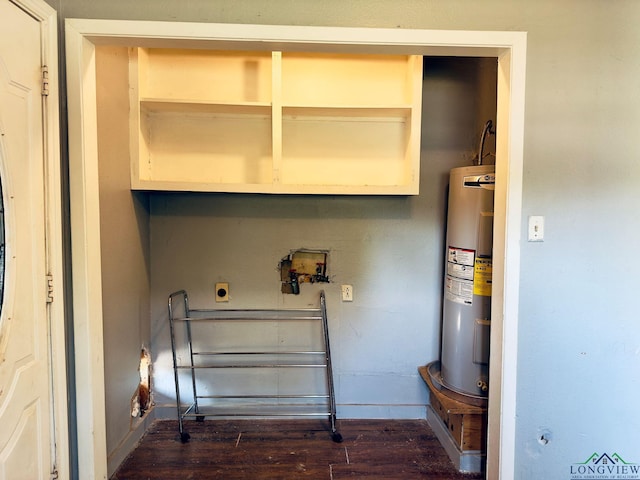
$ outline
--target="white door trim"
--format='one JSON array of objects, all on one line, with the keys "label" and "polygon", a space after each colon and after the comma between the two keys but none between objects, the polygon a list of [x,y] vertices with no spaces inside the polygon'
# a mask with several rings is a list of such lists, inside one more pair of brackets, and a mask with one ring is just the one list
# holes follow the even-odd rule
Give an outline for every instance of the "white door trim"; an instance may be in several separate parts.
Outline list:
[{"label": "white door trim", "polygon": [[102,315],[102,301],[97,140],[96,97],[96,76],[85,72],[95,72],[94,49],[93,44],[66,26],[68,128],[69,132],[69,171],[72,274],[76,409],[78,474],[80,479],[107,479],[107,462],[104,369]]},{"label": "white door trim", "polygon": [[64,265],[63,250],[61,182],[59,85],[57,12],[42,1],[29,0],[24,3],[29,5],[29,12],[41,21],[42,35],[45,40],[43,44],[43,64],[47,66],[48,95],[44,103],[45,155],[45,166],[46,238],[48,270],[52,284],[52,301],[49,305],[49,326],[51,374],[52,378],[52,411],[53,427],[51,451],[55,462],[55,470],[59,478],[69,478],[70,474],[68,411],[67,358],[65,310]]},{"label": "white door trim", "polygon": [[494,56],[498,58],[497,170],[496,177],[491,352],[491,378],[487,478],[512,478],[514,473],[515,417],[521,209],[525,94],[526,38],[525,32],[459,31],[223,24],[68,19],[66,23],[66,47],[68,94],[71,214],[74,293],[74,323],[76,342],[76,367],[80,476],[85,479],[106,477],[104,391],[101,298],[98,180],[95,97],[95,46],[102,44],[130,46],[172,46],[222,49],[241,46],[246,49],[331,49],[338,51],[410,53],[424,55]]}]

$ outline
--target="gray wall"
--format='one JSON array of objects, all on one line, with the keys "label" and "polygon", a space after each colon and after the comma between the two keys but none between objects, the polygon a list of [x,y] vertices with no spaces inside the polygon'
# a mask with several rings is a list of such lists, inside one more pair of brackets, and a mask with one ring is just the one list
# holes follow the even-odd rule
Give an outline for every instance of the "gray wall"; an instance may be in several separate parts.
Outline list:
[{"label": "gray wall", "polygon": [[[640,282],[633,269],[640,228],[638,181],[640,177],[640,145],[637,139],[640,122],[640,31],[637,27],[640,5],[637,1],[530,0],[469,2],[462,0],[324,0],[186,1],[114,1],[50,0],[63,16],[123,19],[147,19],[212,22],[450,29],[528,31],[528,38],[522,234],[528,215],[546,215],[546,238],[544,243],[522,243],[517,415],[516,479],[568,478],[572,465],[586,460],[593,452],[619,454],[626,462],[640,463],[640,428],[636,405],[640,390],[640,329],[635,301]],[[391,219],[369,214],[377,224],[404,226],[402,214],[412,210],[423,197],[407,200],[392,200],[384,211]],[[346,211],[359,213],[369,208],[357,200],[330,199],[330,212],[341,211],[336,205],[346,201]],[[435,259],[439,245],[423,249],[418,261],[426,268]],[[378,299],[379,290],[354,282],[356,296]],[[406,293],[398,296],[396,306],[428,301]],[[406,280],[393,269],[382,274],[402,282]],[[410,224],[408,234],[426,233],[419,226]],[[404,236],[388,234],[402,246],[409,242]],[[304,212],[315,212],[307,199],[303,199]],[[419,292],[421,284],[406,284],[407,289]],[[349,270],[346,263],[341,263],[341,279]],[[272,198],[275,211],[287,209]],[[380,246],[381,239],[370,237],[374,246]],[[378,329],[389,324],[380,316]],[[369,227],[356,223],[362,234]],[[422,303],[426,311],[436,307]],[[435,216],[424,220],[436,224]]]},{"label": "gray wall", "polygon": [[149,199],[143,194],[130,192],[128,80],[128,55],[126,47],[99,47],[96,54],[99,169],[103,314],[106,426],[108,454],[112,454],[137,426],[137,420],[131,417],[132,398],[136,393],[140,380],[139,370],[142,347],[150,349],[150,314]]}]

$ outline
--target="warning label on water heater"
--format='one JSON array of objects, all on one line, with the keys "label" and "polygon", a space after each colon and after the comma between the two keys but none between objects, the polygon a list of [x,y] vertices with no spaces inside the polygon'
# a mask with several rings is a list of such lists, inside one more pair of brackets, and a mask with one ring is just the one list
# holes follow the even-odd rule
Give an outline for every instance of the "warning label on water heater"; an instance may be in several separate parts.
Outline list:
[{"label": "warning label on water heater", "polygon": [[457,279],[447,275],[445,282],[445,298],[453,302],[468,305],[472,305],[473,297],[473,282],[471,281]]},{"label": "warning label on water heater", "polygon": [[472,267],[474,266],[475,254],[475,250],[465,249],[453,247],[449,246],[448,251],[448,263],[451,264],[464,265]]},{"label": "warning label on water heater", "polygon": [[492,259],[487,257],[482,257],[480,258],[476,258],[475,262],[474,277],[474,288],[473,294],[481,296],[491,296],[492,288]]},{"label": "warning label on water heater", "polygon": [[472,306],[474,290],[475,260],[475,250],[465,249],[449,246],[447,258],[447,269],[445,283],[445,298],[453,302]]}]

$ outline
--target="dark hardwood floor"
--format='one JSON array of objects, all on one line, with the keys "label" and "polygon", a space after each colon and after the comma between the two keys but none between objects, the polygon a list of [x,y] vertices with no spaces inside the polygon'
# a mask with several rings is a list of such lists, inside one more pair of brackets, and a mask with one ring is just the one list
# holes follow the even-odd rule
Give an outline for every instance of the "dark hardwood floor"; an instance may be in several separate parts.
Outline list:
[{"label": "dark hardwood floor", "polygon": [[337,424],[344,440],[341,444],[332,442],[327,420],[296,420],[288,421],[256,420],[207,420],[203,422],[187,421],[185,429],[191,436],[189,443],[180,443],[176,421],[166,420],[154,422],[136,449],[111,478],[112,480],[261,479],[295,479],[302,478],[336,480],[359,478],[402,480],[423,478],[432,480],[481,479],[482,474],[462,474],[458,472],[426,422],[422,420],[342,420]]}]

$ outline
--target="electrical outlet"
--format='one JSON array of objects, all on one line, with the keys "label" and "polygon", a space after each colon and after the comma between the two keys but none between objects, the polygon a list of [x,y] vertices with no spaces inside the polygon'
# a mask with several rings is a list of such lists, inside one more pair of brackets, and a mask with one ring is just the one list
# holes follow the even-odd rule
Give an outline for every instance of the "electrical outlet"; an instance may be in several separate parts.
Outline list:
[{"label": "electrical outlet", "polygon": [[341,286],[342,296],[342,301],[346,302],[350,302],[353,301],[353,289],[352,285],[343,285]]},{"label": "electrical outlet", "polygon": [[229,302],[229,284],[226,282],[220,282],[215,284],[215,302]]}]

